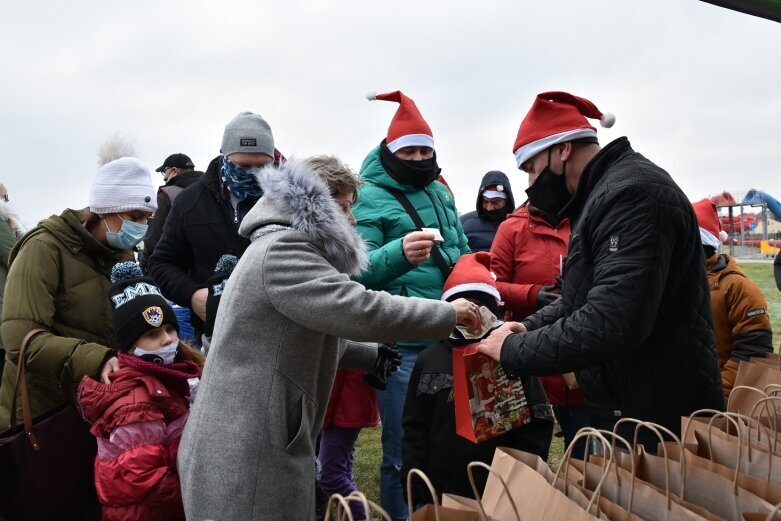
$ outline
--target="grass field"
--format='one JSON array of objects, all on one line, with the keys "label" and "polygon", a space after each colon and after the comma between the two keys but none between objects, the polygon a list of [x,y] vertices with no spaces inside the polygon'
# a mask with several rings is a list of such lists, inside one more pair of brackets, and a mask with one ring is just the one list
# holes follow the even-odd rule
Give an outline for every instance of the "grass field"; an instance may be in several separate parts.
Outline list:
[{"label": "grass field", "polygon": [[[364,429],[359,438],[355,456],[355,471],[358,488],[370,498],[379,502],[379,470],[382,454],[380,438],[381,434],[381,426],[370,429]],[[773,275],[773,267],[772,262],[749,262],[745,261],[740,264],[745,274],[755,282],[763,292],[768,302],[769,312],[774,333],[781,331],[781,292],[777,289]],[[563,455],[563,439],[554,436],[548,463],[555,468],[559,463]],[[778,345],[778,338],[773,343]]]}]

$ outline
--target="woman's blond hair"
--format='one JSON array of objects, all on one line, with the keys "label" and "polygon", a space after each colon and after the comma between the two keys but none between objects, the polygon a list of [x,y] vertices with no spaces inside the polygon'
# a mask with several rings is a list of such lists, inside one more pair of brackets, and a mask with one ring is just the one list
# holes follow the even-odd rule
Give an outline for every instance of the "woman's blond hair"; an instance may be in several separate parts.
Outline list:
[{"label": "woman's blond hair", "polygon": [[304,162],[309,169],[325,182],[332,196],[352,191],[356,196],[359,187],[363,184],[362,179],[350,167],[335,156],[325,155],[317,155],[305,159]]}]

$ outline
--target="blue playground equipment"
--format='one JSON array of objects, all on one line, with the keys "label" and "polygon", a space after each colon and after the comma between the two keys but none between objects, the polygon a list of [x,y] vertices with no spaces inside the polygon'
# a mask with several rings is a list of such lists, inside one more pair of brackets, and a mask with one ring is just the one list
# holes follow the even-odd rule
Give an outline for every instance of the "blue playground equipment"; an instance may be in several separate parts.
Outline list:
[{"label": "blue playground equipment", "polygon": [[750,205],[756,205],[765,203],[773,218],[778,221],[781,221],[781,202],[763,191],[755,189],[750,189],[746,194],[742,202],[743,204]]}]

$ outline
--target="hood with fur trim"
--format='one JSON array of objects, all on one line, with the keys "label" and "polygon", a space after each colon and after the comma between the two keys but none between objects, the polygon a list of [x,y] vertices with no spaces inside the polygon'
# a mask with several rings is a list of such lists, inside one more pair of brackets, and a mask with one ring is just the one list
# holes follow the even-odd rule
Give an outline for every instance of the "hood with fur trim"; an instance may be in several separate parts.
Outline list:
[{"label": "hood with fur trim", "polygon": [[352,275],[359,275],[369,264],[364,241],[355,230],[331,195],[325,183],[300,160],[290,159],[279,167],[267,166],[258,173],[258,180],[264,194],[243,220],[238,233],[253,240],[273,231],[292,229],[302,232],[308,236],[312,244],[320,250],[327,261],[340,272]]},{"label": "hood with fur trim", "polygon": [[26,231],[22,225],[20,220],[13,207],[7,202],[0,200],[0,220],[7,222],[9,226],[14,233],[18,240]]}]

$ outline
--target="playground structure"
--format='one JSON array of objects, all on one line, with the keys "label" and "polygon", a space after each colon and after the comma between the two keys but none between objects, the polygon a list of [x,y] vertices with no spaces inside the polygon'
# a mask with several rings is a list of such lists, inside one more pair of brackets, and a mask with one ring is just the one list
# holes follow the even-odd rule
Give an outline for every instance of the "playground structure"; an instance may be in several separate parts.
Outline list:
[{"label": "playground structure", "polygon": [[[724,191],[720,194],[710,197],[718,209],[727,208],[727,215],[720,216],[722,226],[729,236],[727,242],[730,255],[735,255],[736,249],[740,249],[742,255],[751,254],[757,254],[765,256],[774,256],[779,253],[781,246],[781,239],[769,239],[771,226],[781,229],[775,222],[781,223],[781,202],[760,189],[751,189],[744,193]],[[743,210],[747,207],[760,209],[757,213],[747,213]]]}]

